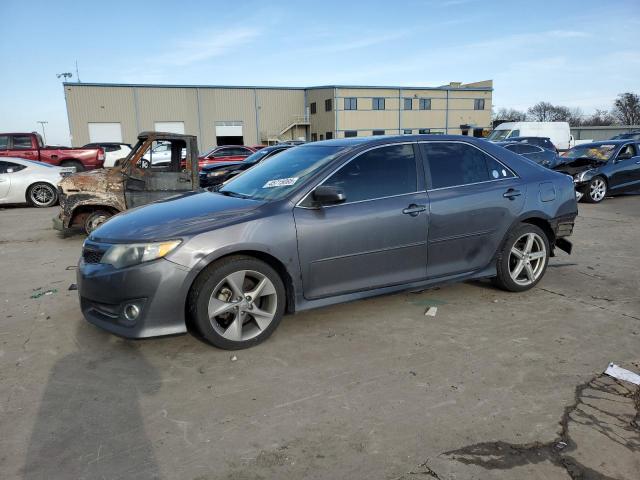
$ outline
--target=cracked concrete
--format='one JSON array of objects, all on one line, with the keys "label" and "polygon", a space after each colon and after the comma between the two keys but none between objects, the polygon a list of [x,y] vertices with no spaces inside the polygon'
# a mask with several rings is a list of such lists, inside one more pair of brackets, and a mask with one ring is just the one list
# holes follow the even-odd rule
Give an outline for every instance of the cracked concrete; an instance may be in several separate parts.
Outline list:
[{"label": "cracked concrete", "polygon": [[[100,478],[263,479],[275,478],[490,479],[637,479],[640,468],[637,397],[600,374],[610,361],[640,372],[640,196],[608,199],[602,205],[580,205],[572,256],[558,254],[538,288],[519,295],[495,290],[486,282],[474,282],[415,293],[405,293],[321,309],[285,318],[271,340],[251,350],[236,352],[237,361],[189,336],[133,342],[116,338],[85,323],[79,313],[76,292],[65,290],[75,279],[74,266],[83,238],[59,239],[50,228],[55,209],[0,208],[0,478]],[[56,294],[30,299],[33,288],[58,289]],[[439,306],[436,318],[423,316],[427,304]]]}]

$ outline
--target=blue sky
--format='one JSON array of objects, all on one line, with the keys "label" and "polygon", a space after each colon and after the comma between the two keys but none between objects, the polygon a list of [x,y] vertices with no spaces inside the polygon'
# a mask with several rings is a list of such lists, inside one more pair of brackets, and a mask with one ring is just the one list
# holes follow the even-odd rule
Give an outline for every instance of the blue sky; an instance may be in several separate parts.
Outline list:
[{"label": "blue sky", "polygon": [[0,45],[4,68],[0,71],[0,131],[30,131],[38,128],[37,120],[47,120],[48,143],[69,143],[63,89],[55,74],[73,70],[77,59],[82,82],[156,83],[305,86],[327,84],[410,85],[434,86],[454,81],[469,82],[494,79],[494,106],[523,109],[541,100],[582,108],[587,114],[597,108],[609,108],[618,92],[640,91],[640,14],[638,0],[567,0],[518,2],[491,0],[422,0],[350,2],[325,0],[321,2],[207,1],[44,1],[0,0],[3,22]]}]

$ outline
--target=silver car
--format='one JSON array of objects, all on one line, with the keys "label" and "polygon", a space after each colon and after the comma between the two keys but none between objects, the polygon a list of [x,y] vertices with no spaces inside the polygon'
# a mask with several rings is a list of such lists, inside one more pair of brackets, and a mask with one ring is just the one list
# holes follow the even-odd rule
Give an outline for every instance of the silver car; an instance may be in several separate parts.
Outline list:
[{"label": "silver car", "polygon": [[27,203],[35,207],[50,207],[58,203],[57,183],[65,176],[76,172],[74,167],[57,167],[41,162],[11,157],[1,157],[0,162],[0,204],[14,204]]}]

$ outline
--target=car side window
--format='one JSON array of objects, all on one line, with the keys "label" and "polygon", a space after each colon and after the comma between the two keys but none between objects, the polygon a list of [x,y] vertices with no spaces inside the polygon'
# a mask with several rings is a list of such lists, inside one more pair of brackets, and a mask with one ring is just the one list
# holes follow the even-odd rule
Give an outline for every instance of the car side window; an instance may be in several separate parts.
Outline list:
[{"label": "car side window", "polygon": [[376,148],[362,154],[349,162],[325,181],[322,185],[337,187],[344,191],[347,203],[416,192],[417,186],[416,160],[412,144],[400,144]]},{"label": "car side window", "polygon": [[32,141],[30,136],[21,135],[13,136],[13,145],[12,149],[19,150],[29,150],[33,149],[32,145]]},{"label": "car side window", "polygon": [[515,175],[510,170],[481,150],[468,144],[452,142],[431,142],[420,144],[426,163],[425,167],[429,175],[431,187],[433,189],[472,184],[487,181],[513,177]]},{"label": "car side window", "polygon": [[515,153],[522,154],[520,153],[524,153],[524,148],[525,146],[521,144],[513,144],[509,145],[506,145],[505,148]]},{"label": "car side window", "polygon": [[519,153],[524,154],[539,153],[542,151],[539,147],[532,145],[528,145],[524,144],[519,147],[521,147]]},{"label": "car side window", "polygon": [[621,149],[617,156],[618,159],[628,159],[633,157],[637,155],[636,150],[633,144],[628,144]]},{"label": "car side window", "polygon": [[0,136],[0,151],[9,149],[8,148],[9,140],[9,136],[5,135],[1,135],[3,136]]},{"label": "car side window", "polygon": [[18,172],[28,167],[25,166],[20,164],[12,163],[14,162],[3,161],[5,162],[0,162],[0,164],[4,164],[0,166],[0,173],[3,173],[8,174]]}]

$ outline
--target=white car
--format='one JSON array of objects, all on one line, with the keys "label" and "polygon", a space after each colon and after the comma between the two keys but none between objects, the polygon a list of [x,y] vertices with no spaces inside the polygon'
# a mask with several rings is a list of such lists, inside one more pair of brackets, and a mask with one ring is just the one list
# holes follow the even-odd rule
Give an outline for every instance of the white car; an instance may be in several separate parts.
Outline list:
[{"label": "white car", "polygon": [[105,168],[110,168],[115,166],[117,161],[126,157],[127,157],[131,150],[131,146],[129,144],[112,142],[98,142],[94,143],[89,143],[81,148],[102,148],[105,153],[105,160],[103,166]]},{"label": "white car", "polygon": [[0,204],[8,204],[27,203],[35,207],[51,207],[58,202],[57,184],[62,178],[75,172],[75,167],[57,167],[41,162],[12,157],[0,157]]},{"label": "white car", "polygon": [[[165,142],[162,141],[158,142],[154,142],[154,146],[148,151],[144,154],[142,158],[150,162],[152,166],[165,166],[170,164],[171,160],[171,146],[170,142]],[[181,158],[184,159],[186,158],[186,149],[183,148],[181,154]]]}]

